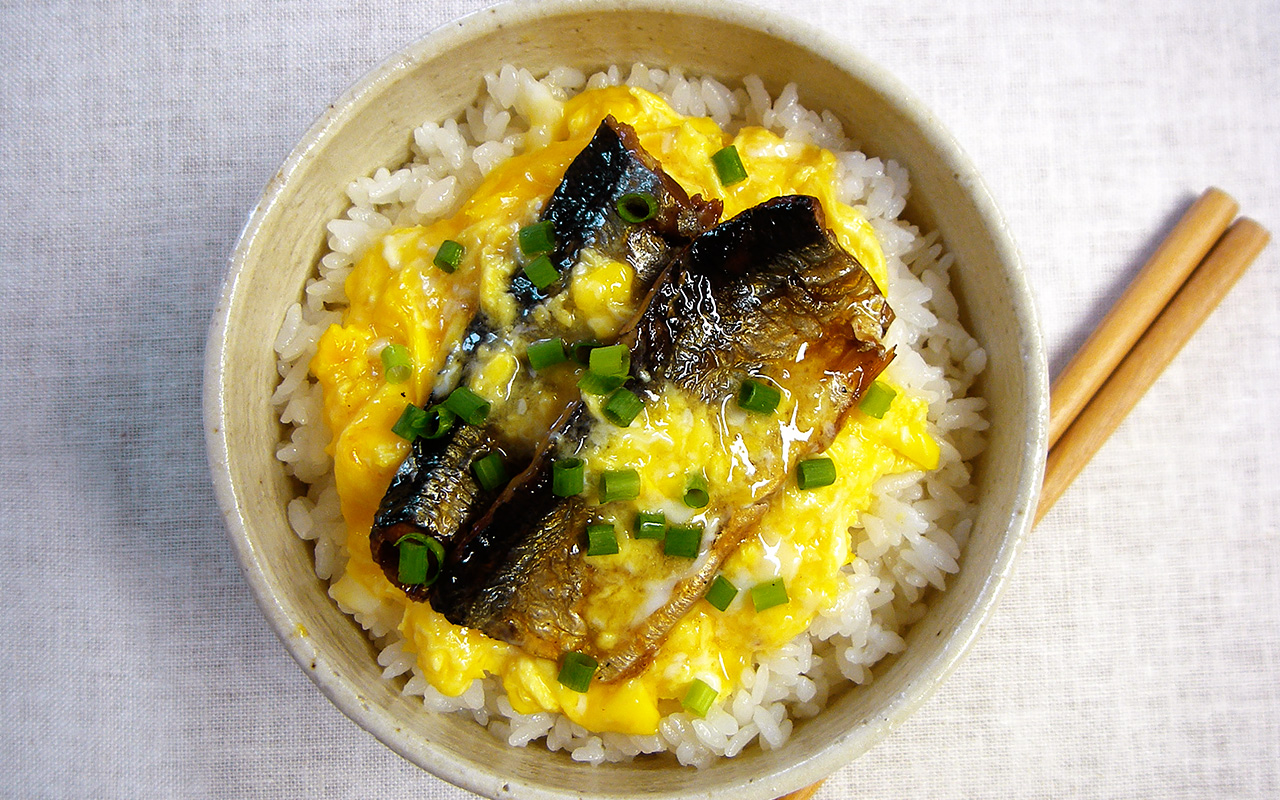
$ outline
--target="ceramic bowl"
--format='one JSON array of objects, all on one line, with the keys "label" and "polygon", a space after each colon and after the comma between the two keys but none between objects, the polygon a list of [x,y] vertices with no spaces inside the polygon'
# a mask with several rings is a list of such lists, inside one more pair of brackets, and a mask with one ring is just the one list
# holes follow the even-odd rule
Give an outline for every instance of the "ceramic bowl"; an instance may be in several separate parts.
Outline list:
[{"label": "ceramic bowl", "polygon": [[[937,121],[896,80],[846,46],[791,20],[740,6],[666,0],[551,0],[500,5],[446,25],[393,55],[337,100],[318,120],[267,186],[232,256],[230,273],[214,319],[207,350],[205,416],[212,474],[234,548],[259,605],[293,657],[341,710],[396,752],[443,779],[488,797],[772,798],[822,778],[859,756],[905,719],[954,668],[989,616],[1030,523],[1043,469],[1048,388],[1044,354],[1029,292],[1010,234],[971,164]],[[980,512],[963,555],[961,571],[909,633],[905,652],[879,668],[871,685],[838,695],[818,717],[797,723],[788,744],[770,753],[755,747],[700,771],[662,757],[594,768],[537,745],[512,749],[466,717],[431,713],[381,675],[374,648],[360,627],[338,609],[314,574],[311,547],[290,531],[285,508],[297,489],[274,456],[282,430],[268,401],[278,379],[273,343],[288,305],[298,301],[326,241],[325,223],[345,211],[344,188],[352,179],[407,160],[412,129],[426,120],[451,118],[476,98],[483,75],[508,62],[540,74],[562,63],[585,70],[638,62],[716,76],[727,82],[755,72],[773,93],[794,81],[806,107],[832,110],[865,153],[898,161],[912,176],[911,200],[903,217],[938,232],[956,259],[952,280],[967,326],[988,352],[988,366],[977,390],[989,400],[990,439],[976,470]]]}]

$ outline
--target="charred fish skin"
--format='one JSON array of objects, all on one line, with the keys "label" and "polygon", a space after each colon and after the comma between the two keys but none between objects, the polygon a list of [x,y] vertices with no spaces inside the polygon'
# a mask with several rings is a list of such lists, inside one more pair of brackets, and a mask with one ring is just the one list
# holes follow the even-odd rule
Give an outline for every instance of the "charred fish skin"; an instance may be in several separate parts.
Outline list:
[{"label": "charred fish skin", "polygon": [[[582,595],[580,537],[591,513],[581,497],[558,498],[552,494],[552,448],[549,443],[533,464],[507,487],[499,498],[448,548],[441,578],[434,586],[430,599],[433,608],[453,623],[477,629],[494,638],[520,646],[535,655],[556,659],[565,649],[573,649],[585,639],[586,625],[575,609]],[[580,426],[582,413],[580,405],[562,421],[562,433]]]},{"label": "charred fish skin", "polygon": [[474,363],[474,358],[479,350],[498,338],[498,333],[490,324],[484,313],[477,313],[472,319],[458,344],[449,353],[444,364],[436,376],[436,396],[441,395],[444,388],[453,386],[465,381],[465,377]]},{"label": "charred fish skin", "polygon": [[[584,248],[590,248],[628,262],[635,271],[635,285],[646,290],[659,273],[692,239],[719,221],[721,202],[689,195],[641,145],[632,127],[606,115],[587,147],[571,163],[539,219],[553,223],[557,243],[549,258],[562,276],[569,273]],[[618,211],[618,203],[628,194],[646,194],[657,203],[655,216],[640,223],[626,221]],[[522,308],[528,309],[563,289],[560,283],[539,291],[522,273],[512,280],[512,291]]]},{"label": "charred fish skin", "polygon": [[[689,249],[687,267],[674,272],[640,322],[633,360],[658,379],[667,379],[710,402],[731,392],[744,376],[761,374],[771,364],[795,364],[800,353],[820,345],[823,349],[852,353],[845,366],[865,360],[865,372],[879,372],[891,357],[881,342],[894,315],[872,278],[855,258],[843,250],[826,226],[819,201],[809,196],[781,196],[751,208],[701,235]],[[856,394],[861,395],[874,375],[857,383]]]},{"label": "charred fish skin", "polygon": [[582,534],[592,514],[582,496],[556,497],[551,490],[555,455],[574,452],[590,433],[593,419],[581,400],[570,407],[554,427],[527,469],[510,482],[496,500],[447,547],[442,572],[430,595],[431,607],[455,625],[466,626],[545,658],[558,658],[563,651],[577,649],[584,642],[588,629],[577,608],[582,597]]},{"label": "charred fish skin", "polygon": [[370,536],[371,553],[389,580],[398,585],[414,600],[424,600],[427,595],[426,587],[401,584],[398,579],[398,541],[408,533],[421,533],[434,537],[443,544],[450,542],[460,527],[490,504],[498,494],[496,490],[485,490],[479,485],[469,467],[472,462],[490,452],[503,452],[483,427],[457,426],[447,436],[436,439],[418,438],[393,478],[376,515]]},{"label": "charred fish skin", "polygon": [[[532,310],[568,289],[573,266],[585,246],[633,265],[635,290],[642,298],[660,272],[699,234],[713,226],[720,216],[721,202],[688,195],[641,146],[633,129],[610,116],[601,123],[588,146],[573,160],[540,218],[553,220],[558,238],[552,259],[563,277],[545,292],[538,291],[522,274],[513,279],[511,290],[524,310],[514,335],[530,340],[563,333],[556,329],[541,330]],[[476,519],[493,501],[498,493],[481,491],[471,472],[472,461],[488,452],[502,452],[510,474],[522,474],[531,463],[538,442],[514,441],[499,424],[489,424],[479,433],[458,424],[440,440],[417,440],[380,504],[369,536],[373,555],[387,577],[417,601],[427,598],[427,589],[398,583],[398,540],[411,531],[431,535],[447,546],[456,533]],[[482,313],[475,316],[441,372],[442,385],[451,386],[475,367],[476,357],[500,337]],[[622,195],[643,191],[654,198],[658,208],[653,218],[639,223],[626,223],[616,208]],[[557,391],[529,372],[520,372],[516,392],[526,396]],[[575,399],[565,397],[566,408]]]},{"label": "charred fish skin", "polygon": [[[475,460],[493,452],[499,453],[507,464],[518,471],[532,459],[529,450],[507,440],[495,426],[474,427],[456,424],[439,438],[418,437],[393,477],[376,513],[370,532],[371,554],[389,581],[399,586],[412,600],[423,601],[427,595],[426,587],[399,583],[397,542],[405,535],[415,533],[429,535],[444,544],[450,541],[459,528],[493,502],[499,492],[482,489],[469,467]],[[496,335],[481,315],[476,315],[441,374],[467,372],[469,358]],[[457,378],[443,382],[451,386]]]}]

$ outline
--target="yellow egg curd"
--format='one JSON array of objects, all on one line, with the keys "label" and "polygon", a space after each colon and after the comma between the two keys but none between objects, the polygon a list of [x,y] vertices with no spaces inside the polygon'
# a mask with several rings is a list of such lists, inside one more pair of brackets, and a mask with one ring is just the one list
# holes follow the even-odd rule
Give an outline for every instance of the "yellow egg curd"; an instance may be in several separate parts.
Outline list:
[{"label": "yellow egg curd", "polygon": [[[427,403],[438,375],[478,308],[499,326],[512,323],[518,311],[507,287],[517,266],[516,232],[536,220],[573,158],[585,147],[606,114],[633,127],[644,147],[688,193],[722,200],[725,219],[772,197],[799,193],[817,197],[840,244],[858,259],[882,288],[887,281],[884,255],[867,220],[836,199],[837,163],[832,153],[749,126],[731,138],[709,119],[678,116],[664,100],[642,89],[615,87],[584,92],[566,102],[545,146],[511,158],[493,170],[455,215],[429,225],[389,231],[368,247],[345,282],[349,303],[342,322],[324,332],[310,368],[322,386],[337,488],[348,531],[348,564],[330,594],[348,607],[358,598],[403,608],[399,629],[424,679],[443,694],[457,696],[485,674],[498,677],[517,712],[558,711],[592,731],[655,734],[661,717],[678,709],[693,679],[701,679],[726,695],[757,652],[777,648],[805,630],[819,611],[833,603],[852,555],[849,528],[870,505],[872,485],[885,474],[936,467],[939,449],[927,430],[927,401],[900,390],[882,420],[855,411],[824,454],[834,460],[838,479],[830,487],[801,491],[790,477],[754,532],[724,564],[721,573],[742,590],[723,613],[701,599],[675,627],[647,669],[636,678],[612,683],[594,682],[584,694],[558,683],[559,665],[445,620],[426,603],[412,602],[386,578],[370,554],[369,533],[380,500],[411,445],[390,430],[408,403]],[[585,454],[588,475],[623,466],[640,470],[642,494],[635,502],[610,505],[619,534],[619,554],[593,558],[586,613],[597,631],[621,630],[671,590],[652,579],[656,543],[628,535],[636,510],[666,511],[669,522],[697,521],[697,513],[680,503],[687,471],[702,469],[710,485],[731,492],[719,502],[753,502],[751,471],[769,469],[762,453],[804,433],[787,429],[785,402],[768,431],[749,423],[727,433],[718,411],[668,391],[628,427]],[[568,290],[536,310],[590,338],[609,339],[635,314],[631,266],[584,249]],[[480,353],[468,387],[492,404],[491,416],[528,427],[531,438],[550,427],[560,407],[511,392],[525,343],[500,343]],[[735,145],[749,177],[727,188],[720,184],[710,156],[730,143]],[[386,382],[379,353],[386,344],[404,345],[412,358],[412,376],[405,383]],[[784,579],[789,602],[757,613],[746,590],[776,576]],[[432,266],[436,251],[447,238],[463,244],[466,254],[453,274]],[[564,366],[565,381],[577,380],[573,368]]]}]

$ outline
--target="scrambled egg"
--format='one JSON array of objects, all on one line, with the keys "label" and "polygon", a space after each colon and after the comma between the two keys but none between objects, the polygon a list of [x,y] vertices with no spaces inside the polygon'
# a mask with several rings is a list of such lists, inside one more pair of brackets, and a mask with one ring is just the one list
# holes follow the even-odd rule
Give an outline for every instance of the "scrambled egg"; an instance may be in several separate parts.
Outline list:
[{"label": "scrambled egg", "polygon": [[[740,589],[781,575],[790,601],[757,614],[745,591],[722,613],[701,600],[677,625],[649,668],[637,678],[612,684],[596,681],[582,694],[558,684],[558,665],[450,623],[424,603],[409,603],[371,557],[368,535],[380,500],[410,445],[390,431],[407,402],[425,404],[449,352],[478,308],[500,323],[513,321],[516,309],[507,287],[517,266],[515,233],[537,217],[571,160],[584,148],[606,113],[632,126],[646,148],[689,193],[722,199],[725,219],[774,196],[805,193],[818,198],[838,239],[884,287],[886,264],[869,222],[834,197],[837,162],[826,150],[785,140],[761,128],[746,128],[731,138],[710,120],[679,117],[661,98],[642,90],[618,87],[586,92],[567,102],[546,147],[512,158],[492,171],[456,215],[428,226],[390,231],[368,248],[345,283],[350,305],[343,322],[324,333],[310,368],[323,387],[335,474],[348,534],[349,563],[330,593],[347,606],[358,597],[404,606],[400,628],[425,680],[446,695],[458,695],[487,673],[499,677],[516,712],[559,711],[591,730],[653,735],[662,716],[675,711],[694,677],[728,693],[755,652],[780,646],[805,630],[819,610],[837,597],[841,567],[853,559],[848,528],[870,504],[872,483],[885,474],[936,467],[939,450],[926,428],[927,402],[900,391],[881,421],[856,412],[825,453],[837,464],[838,481],[825,488],[800,492],[792,478],[757,530],[723,566],[722,573]],[[669,522],[684,523],[697,515],[679,502],[687,469],[702,466],[712,486],[751,485],[728,478],[734,470],[753,469],[749,425],[729,440],[718,434],[712,412],[669,394],[645,409],[644,417],[589,455],[589,473],[621,465],[640,469],[643,491],[633,507],[667,512]],[[601,339],[616,333],[632,313],[630,266],[586,252],[576,268],[570,289],[539,312],[577,319]],[[621,534],[619,554],[594,558],[597,583],[606,586],[588,598],[586,614],[604,629],[629,626],[638,608],[655,607],[663,588],[646,581],[646,550],[656,544]],[[497,407],[513,402],[509,385],[521,365],[516,354],[498,351],[475,374],[469,387]],[[378,352],[389,342],[406,345],[412,356],[413,375],[405,384],[384,381]],[[727,188],[721,186],[709,156],[728,144],[735,144],[750,177]],[[432,257],[445,238],[465,245],[465,259],[453,275],[432,267]],[[786,428],[784,404],[773,436],[803,436]],[[619,514],[618,530],[630,531],[630,521]],[[549,425],[535,410],[521,416]],[[734,501],[751,502],[749,487]]]}]

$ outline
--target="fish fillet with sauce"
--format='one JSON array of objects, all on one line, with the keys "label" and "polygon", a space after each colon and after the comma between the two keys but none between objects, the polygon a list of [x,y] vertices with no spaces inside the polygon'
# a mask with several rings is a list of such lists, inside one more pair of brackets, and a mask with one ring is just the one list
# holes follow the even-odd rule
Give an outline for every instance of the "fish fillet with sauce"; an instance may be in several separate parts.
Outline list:
[{"label": "fish fillet with sauce", "polygon": [[[618,339],[631,349],[629,388],[651,408],[674,400],[701,411],[727,443],[746,430],[754,443],[724,484],[712,487],[710,504],[697,516],[705,531],[698,557],[690,559],[654,552],[658,602],[621,630],[595,630],[584,608],[596,590],[592,560],[584,555],[584,527],[620,512],[588,493],[564,499],[551,495],[552,461],[579,456],[590,463],[621,430],[601,415],[598,400],[576,401],[541,444],[531,463],[496,499],[447,543],[443,573],[428,595],[433,607],[455,624],[466,625],[540,656],[554,659],[571,650],[597,658],[601,681],[624,679],[642,671],[673,626],[702,595],[724,561],[751,531],[801,459],[822,451],[832,441],[859,398],[893,357],[881,341],[893,314],[871,277],[825,226],[821,206],[812,196],[787,196],[758,205],[702,234],[656,283],[637,319]],[[774,416],[737,409],[736,394],[746,378],[778,387],[784,399]],[[646,425],[644,412],[631,425]]]},{"label": "fish fillet with sauce", "polygon": [[[634,130],[610,116],[602,122],[588,145],[570,164],[539,219],[554,224],[555,247],[548,255],[562,277],[544,290],[537,289],[523,274],[517,273],[510,289],[517,301],[519,319],[507,333],[479,312],[449,358],[462,383],[495,358],[512,358],[535,340],[559,336],[569,341],[600,337],[563,312],[572,310],[571,289],[577,266],[585,258],[608,259],[623,263],[631,270],[631,305],[638,308],[655,279],[696,236],[711,227],[720,215],[720,202],[689,196],[640,145]],[[481,427],[457,425],[439,439],[418,438],[394,477],[379,507],[370,535],[372,553],[388,578],[416,601],[426,598],[426,587],[399,584],[397,542],[408,533],[424,533],[446,544],[498,498],[498,490],[484,490],[469,469],[474,460],[492,451],[500,454],[514,474],[528,464],[547,429],[577,397],[577,389],[563,372],[544,375],[522,367],[512,378],[512,394],[539,404],[523,413],[514,405],[498,411]],[[620,198],[631,193],[645,193],[657,201],[654,217],[639,223],[624,221],[617,208]]]}]

